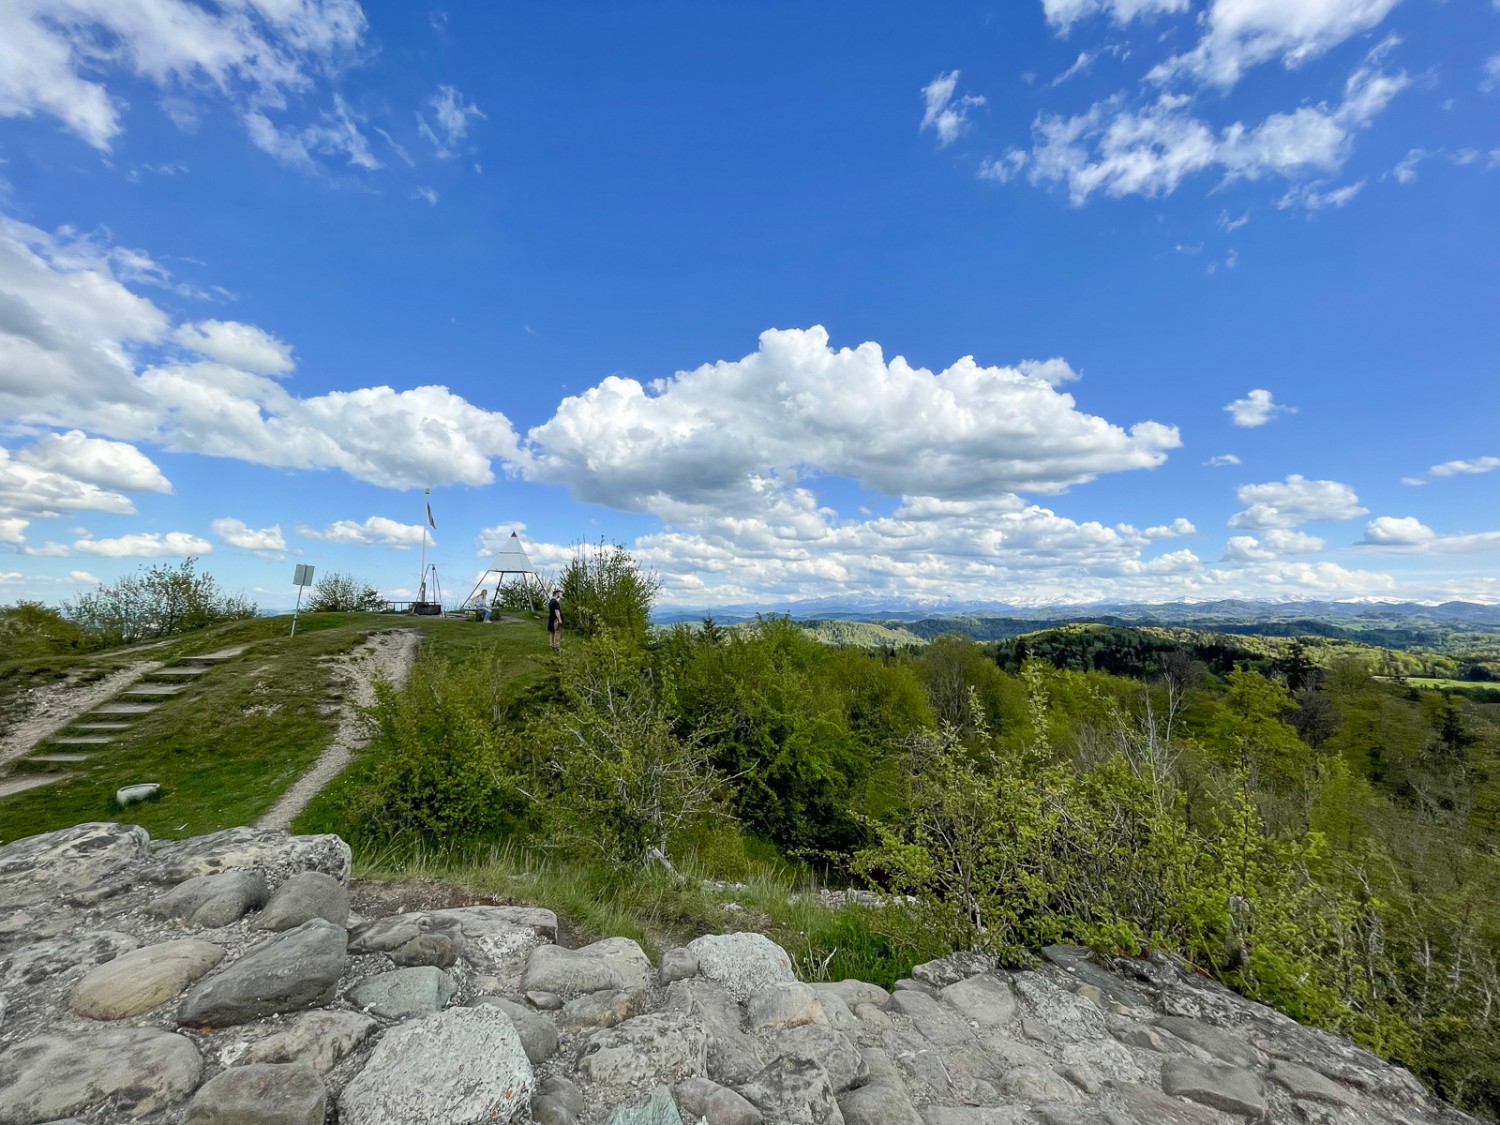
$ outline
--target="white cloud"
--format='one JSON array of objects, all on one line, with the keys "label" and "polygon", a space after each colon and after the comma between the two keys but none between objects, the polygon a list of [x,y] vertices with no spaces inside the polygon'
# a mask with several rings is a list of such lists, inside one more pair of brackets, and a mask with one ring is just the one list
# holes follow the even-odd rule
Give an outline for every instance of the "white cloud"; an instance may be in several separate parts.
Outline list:
[{"label": "white cloud", "polygon": [[1404,185],[1414,181],[1417,177],[1416,170],[1421,161],[1430,157],[1435,154],[1427,150],[1419,147],[1412,148],[1394,168],[1391,173],[1397,182]]},{"label": "white cloud", "polygon": [[1395,6],[1399,0],[1212,0],[1202,20],[1207,31],[1192,51],[1173,57],[1153,70],[1151,77],[1162,82],[1182,74],[1220,87],[1233,86],[1249,68],[1277,58],[1289,69],[1302,65],[1355,35],[1376,27]]},{"label": "white cloud", "polygon": [[31,521],[17,517],[0,517],[0,544],[21,546],[26,542],[24,533]]},{"label": "white cloud", "polygon": [[1500,468],[1500,457],[1492,456],[1483,456],[1477,458],[1453,460],[1429,467],[1427,477],[1406,477],[1401,479],[1404,484],[1416,486],[1425,485],[1431,478],[1445,478],[1460,475],[1474,475],[1487,473]]},{"label": "white cloud", "polygon": [[925,110],[919,130],[933,129],[937,132],[939,148],[948,146],[968,129],[968,116],[970,109],[987,104],[983,96],[966,95],[955,100],[954,96],[960,72],[955,70],[938,76],[922,89]]},{"label": "white cloud", "polygon": [[431,206],[435,206],[439,200],[439,196],[435,189],[419,186],[413,191],[413,199],[420,199],[426,202]]},{"label": "white cloud", "polygon": [[38,437],[34,443],[16,450],[16,460],[28,466],[110,489],[128,492],[171,493],[172,487],[157,465],[138,449],[128,443],[91,438],[78,429],[63,433],[49,433]]},{"label": "white cloud", "polygon": [[1229,453],[1230,454],[1217,455],[1204,462],[1205,465],[1212,467],[1221,467],[1231,465],[1237,465],[1241,464],[1241,459],[1236,455]]},{"label": "white cloud", "polygon": [[1232,218],[1227,210],[1223,210],[1215,224],[1227,233],[1232,233],[1246,225],[1250,220],[1250,214],[1248,210],[1238,218]]},{"label": "white cloud", "polygon": [[890,496],[919,495],[970,501],[1017,491],[1056,493],[1105,473],[1157,466],[1180,441],[1176,428],[1147,420],[1125,429],[1078,410],[1072,397],[1052,385],[1073,373],[1064,363],[984,368],[967,356],[937,374],[896,357],[887,361],[877,343],[835,350],[821,325],[805,330],[771,330],[761,334],[759,350],[741,359],[712,364],[643,386],[634,380],[614,376],[560,404],[552,419],[530,431],[523,471],[533,479],[568,485],[580,499],[626,510],[650,510],[666,517],[684,507],[720,512],[764,512],[791,503],[804,478],[821,474],[845,477]]},{"label": "white cloud", "polygon": [[76,428],[130,441],[152,441],[175,451],[231,457],[259,464],[300,469],[338,468],[361,480],[398,489],[453,482],[485,485],[493,480],[492,458],[515,456],[516,437],[505,415],[476,407],[439,385],[400,391],[381,386],[300,398],[267,374],[211,360],[142,367],[136,356],[174,341],[254,368],[275,369],[291,363],[290,347],[255,326],[212,321],[174,327],[165,311],[127,288],[126,277],[149,279],[161,273],[148,256],[81,237],[66,229],[52,235],[0,215],[0,415],[21,425]]},{"label": "white cloud", "polygon": [[1483,65],[1483,75],[1480,86],[1481,92],[1490,92],[1500,88],[1500,53],[1488,57]]},{"label": "white cloud", "polygon": [[0,447],[0,515],[10,517],[55,518],[67,511],[89,511],[116,514],[134,514],[134,503],[125,495],[71,475],[28,463]]},{"label": "white cloud", "polygon": [[1142,109],[1123,109],[1119,96],[1093,105],[1086,113],[1071,117],[1040,113],[1033,125],[1034,141],[1028,163],[1030,181],[1066,183],[1073,204],[1081,204],[1097,191],[1116,198],[1132,195],[1155,197],[1172,194],[1184,179],[1199,172],[1219,170],[1225,182],[1280,177],[1295,178],[1338,171],[1351,154],[1355,132],[1367,126],[1410,81],[1404,73],[1387,74],[1365,65],[1354,72],[1346,83],[1343,101],[1334,107],[1321,103],[1271,115],[1253,127],[1238,121],[1217,130],[1188,110],[1191,99],[1166,92]]},{"label": "white cloud", "polygon": [[1197,529],[1190,521],[1182,517],[1178,517],[1171,525],[1148,527],[1143,533],[1147,539],[1161,539],[1192,535],[1196,533]]},{"label": "white cloud", "polygon": [[147,558],[199,556],[211,553],[213,545],[206,540],[184,532],[140,533],[126,535],[118,538],[96,540],[85,537],[72,544],[73,550],[83,553],[108,557],[136,557]]},{"label": "white cloud", "polygon": [[1244,398],[1236,400],[1222,408],[1232,415],[1233,424],[1238,427],[1249,428],[1265,425],[1277,415],[1283,413],[1295,413],[1296,408],[1274,403],[1272,392],[1265,389],[1254,389]]},{"label": "white cloud", "polygon": [[1360,181],[1334,189],[1322,190],[1322,182],[1300,185],[1291,189],[1277,201],[1278,209],[1285,210],[1294,207],[1301,207],[1311,212],[1332,208],[1341,208],[1359,194],[1367,181]]},{"label": "white cloud", "polygon": [[272,107],[284,105],[287,95],[310,88],[314,75],[359,46],[367,23],[357,0],[236,0],[210,8],[183,0],[17,0],[0,8],[0,116],[50,115],[95,148],[107,151],[121,130],[120,105],[106,85],[122,73],[148,83],[169,96],[210,91],[234,100]]},{"label": "white cloud", "polygon": [[97,585],[102,583],[102,579],[85,570],[74,570],[69,572],[68,578],[72,581],[85,584]]},{"label": "white cloud", "polygon": [[205,320],[192,324],[182,324],[174,331],[173,338],[184,347],[227,365],[258,374],[275,375],[290,372],[294,366],[291,347],[258,327],[231,321]]},{"label": "white cloud", "polygon": [[987,158],[982,161],[978,173],[978,178],[986,180],[992,180],[1002,183],[1007,183],[1023,170],[1029,159],[1028,153],[1018,148],[1011,148],[1001,158],[993,159]]},{"label": "white cloud", "polygon": [[440,159],[446,159],[458,154],[463,147],[471,119],[486,119],[484,113],[472,102],[466,104],[464,97],[452,86],[442,85],[427,101],[427,114],[417,114],[419,133],[427,139]]},{"label": "white cloud", "polygon": [[1382,516],[1370,521],[1358,545],[1404,553],[1451,554],[1500,551],[1500,531],[1467,534],[1441,535],[1414,517],[1398,517]]},{"label": "white cloud", "polygon": [[1251,536],[1234,536],[1228,541],[1225,557],[1229,561],[1250,562],[1273,561],[1289,555],[1315,553],[1323,549],[1326,544],[1324,539],[1306,533],[1278,528],[1269,528],[1258,538]]},{"label": "white cloud", "polygon": [[1237,491],[1238,500],[1250,506],[1229,519],[1230,526],[1255,530],[1289,529],[1314,520],[1344,520],[1368,513],[1367,509],[1360,507],[1354,490],[1347,485],[1331,480],[1308,480],[1297,474],[1292,474],[1283,482],[1243,485]]},{"label": "white cloud", "polygon": [[270,155],[291,165],[308,166],[313,164],[313,153],[344,158],[350,166],[373,172],[383,166],[373,153],[369,141],[360,128],[363,121],[336,92],[332,98],[332,108],[322,112],[318,120],[298,129],[294,127],[279,128],[259,108],[248,110],[244,115],[244,123],[253,144]]},{"label": "white cloud", "polygon": [[1122,25],[1134,19],[1164,13],[1186,12],[1189,7],[1189,0],[1041,0],[1047,22],[1065,35],[1079,19],[1097,15],[1107,15],[1114,23]]},{"label": "white cloud", "polygon": [[257,530],[236,518],[224,517],[212,521],[212,530],[223,542],[235,547],[263,554],[283,551],[286,546],[279,525]]},{"label": "white cloud", "polygon": [[[406,548],[420,545],[423,541],[424,526],[403,524],[385,517],[373,516],[360,523],[349,520],[336,521],[321,531],[303,526],[298,528],[298,533],[308,538],[350,545]],[[427,540],[429,546],[435,546],[435,541],[429,533]]]}]

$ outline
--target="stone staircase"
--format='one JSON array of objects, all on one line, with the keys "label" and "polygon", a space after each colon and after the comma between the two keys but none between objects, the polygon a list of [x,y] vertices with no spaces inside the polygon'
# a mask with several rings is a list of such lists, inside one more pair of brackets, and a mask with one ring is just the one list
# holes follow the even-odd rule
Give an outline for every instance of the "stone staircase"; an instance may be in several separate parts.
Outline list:
[{"label": "stone staircase", "polygon": [[242,654],[248,646],[237,646],[182,658],[178,663],[150,671],[139,681],[79,717],[13,763],[10,776],[0,776],[0,798],[61,781],[73,775],[72,767],[92,760],[128,735],[140,718],[157,710],[162,704],[191,691],[193,685],[215,667]]}]

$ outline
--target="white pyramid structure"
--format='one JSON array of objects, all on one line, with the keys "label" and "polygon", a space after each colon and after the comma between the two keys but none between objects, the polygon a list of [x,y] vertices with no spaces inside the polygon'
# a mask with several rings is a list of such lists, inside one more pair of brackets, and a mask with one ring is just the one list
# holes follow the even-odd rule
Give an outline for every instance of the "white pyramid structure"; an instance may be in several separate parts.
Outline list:
[{"label": "white pyramid structure", "polygon": [[470,609],[479,590],[494,577],[496,593],[509,576],[519,576],[528,583],[534,579],[538,587],[545,585],[541,576],[534,568],[516,532],[512,532],[496,555],[489,568],[480,578],[461,608]]}]

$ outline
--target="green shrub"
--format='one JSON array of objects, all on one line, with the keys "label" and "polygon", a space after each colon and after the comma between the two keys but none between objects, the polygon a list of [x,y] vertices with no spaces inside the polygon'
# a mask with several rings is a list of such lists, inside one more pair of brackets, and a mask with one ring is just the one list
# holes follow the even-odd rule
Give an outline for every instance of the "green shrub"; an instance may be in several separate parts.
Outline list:
[{"label": "green shrub", "polygon": [[190,557],[174,567],[161,563],[102,586],[63,606],[63,614],[81,628],[98,636],[106,644],[128,643],[187,632],[231,620],[257,616],[258,606],[241,595],[222,593],[212,575],[196,573],[196,559]]},{"label": "green shrub", "polygon": [[317,580],[303,608],[308,612],[372,612],[381,609],[385,603],[378,591],[370,584],[345,572],[333,571],[325,574]]}]

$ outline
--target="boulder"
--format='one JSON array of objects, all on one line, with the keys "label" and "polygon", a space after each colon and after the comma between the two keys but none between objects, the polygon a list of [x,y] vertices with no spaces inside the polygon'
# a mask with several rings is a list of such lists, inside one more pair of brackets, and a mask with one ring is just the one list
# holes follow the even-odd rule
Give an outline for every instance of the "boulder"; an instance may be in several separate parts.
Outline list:
[{"label": "boulder", "polygon": [[59,898],[106,883],[125,869],[148,858],[150,840],[146,830],[138,826],[104,822],[90,822],[66,829],[18,839],[0,848],[0,908],[16,908],[56,902]]},{"label": "boulder", "polygon": [[1262,1061],[1258,1051],[1240,1036],[1229,1031],[1195,1019],[1166,1015],[1156,1017],[1155,1024],[1178,1038],[1199,1048],[1222,1062],[1239,1067],[1254,1067]]},{"label": "boulder", "polygon": [[318,918],[260,944],[224,970],[192,987],[179,1005],[178,1023],[185,1026],[225,1026],[243,1023],[272,1014],[319,1006],[332,1002],[346,962],[344,929]]},{"label": "boulder", "polygon": [[194,940],[181,940],[156,944],[127,952],[90,970],[74,989],[70,998],[70,1007],[76,1015],[97,1020],[118,1020],[143,1013],[178,996],[187,986],[217,965],[224,955],[224,949],[211,943]]},{"label": "boulder", "polygon": [[108,1104],[114,1113],[137,1119],[184,1100],[199,1083],[203,1064],[197,1047],[184,1036],[147,1027],[41,1034],[24,1041],[0,1055],[0,1121],[12,1125],[29,1125]]},{"label": "boulder", "polygon": [[582,950],[571,950],[552,945],[544,945],[531,950],[521,981],[522,991],[545,991],[567,996],[624,988],[625,982],[615,965],[606,957],[592,955]]},{"label": "boulder", "polygon": [[667,951],[662,957],[659,972],[659,981],[664,986],[678,980],[690,978],[697,975],[699,968],[697,956],[690,950],[684,947],[679,947]]},{"label": "boulder", "polygon": [[620,987],[632,991],[646,991],[656,980],[655,968],[638,943],[632,939],[621,937],[613,937],[594,942],[576,951],[580,954],[601,959],[614,968],[621,982]]},{"label": "boulder", "polygon": [[775,1049],[781,1056],[818,1062],[827,1073],[836,1094],[864,1084],[869,1078],[868,1067],[860,1052],[845,1034],[829,1026],[803,1025],[779,1032],[775,1037]]},{"label": "boulder", "polygon": [[321,918],[340,926],[346,925],[350,908],[348,888],[336,878],[321,871],[304,871],[293,875],[284,882],[271,897],[253,923],[255,928],[280,932],[293,928],[315,918]]},{"label": "boulder", "polygon": [[888,1011],[902,1014],[911,1020],[922,1037],[937,1046],[949,1046],[975,1039],[975,1031],[950,1008],[924,992],[913,990],[902,990],[893,994]]},{"label": "boulder", "polygon": [[1008,983],[990,975],[981,975],[964,979],[942,988],[940,994],[942,1001],[951,1007],[969,1024],[986,1030],[1003,1028],[1014,1019],[1016,1012],[1015,994]]},{"label": "boulder", "polygon": [[1161,1080],[1165,1093],[1186,1098],[1225,1112],[1243,1116],[1259,1121],[1267,1115],[1267,1104],[1259,1077],[1252,1071],[1235,1066],[1206,1063],[1186,1058],[1173,1058],[1163,1066]]},{"label": "boulder", "polygon": [[144,912],[158,917],[177,920],[186,925],[214,928],[226,926],[240,919],[250,910],[262,905],[267,901],[268,889],[264,875],[256,871],[233,871],[188,879],[148,904]]},{"label": "boulder", "polygon": [[491,1006],[453,1008],[394,1027],[379,1041],[363,1069],[345,1088],[338,1099],[340,1125],[410,1125],[417,1122],[442,1122],[449,1125],[507,1122],[526,1112],[536,1080],[515,1027],[504,1011]]},{"label": "boulder", "polygon": [[452,966],[457,960],[462,948],[462,935],[434,931],[420,935],[389,953],[391,960],[399,967],[429,966],[440,969],[446,969]]},{"label": "boulder", "polygon": [[489,1005],[500,1009],[508,1015],[516,1029],[528,1059],[534,1064],[540,1064],[556,1053],[559,1045],[559,1034],[557,1028],[549,1018],[502,997],[494,996],[480,996],[471,1001],[469,1006]]},{"label": "boulder", "polygon": [[1294,1098],[1349,1107],[1356,1107],[1359,1101],[1350,1091],[1311,1068],[1283,1060],[1277,1060],[1272,1066],[1269,1076],[1271,1081],[1288,1091]]},{"label": "boulder", "polygon": [[697,959],[699,975],[719,985],[736,1000],[742,1002],[772,982],[795,982],[791,959],[783,948],[759,933],[742,932],[723,935],[706,935],[691,941],[686,948]]},{"label": "boulder", "polygon": [[845,1031],[857,1034],[861,1026],[859,1019],[854,1015],[839,993],[826,988],[819,983],[811,986],[821,1005],[829,1026]]},{"label": "boulder", "polygon": [[850,979],[837,982],[820,982],[814,986],[821,991],[836,993],[852,1011],[860,1004],[867,1003],[881,1009],[885,1008],[890,1000],[890,993],[877,985]]},{"label": "boulder", "polygon": [[792,1027],[805,1024],[827,1024],[827,1017],[814,990],[800,981],[770,983],[750,996],[746,1005],[746,1014],[751,1027],[758,1030]]},{"label": "boulder", "polygon": [[670,1091],[664,1086],[657,1086],[649,1100],[641,1106],[615,1108],[608,1119],[607,1125],[684,1125]]},{"label": "boulder", "polygon": [[767,1119],[784,1125],[843,1125],[843,1119],[829,1076],[819,1064],[809,1060],[783,1057],[775,1060],[738,1089],[741,1095],[758,1108]]},{"label": "boulder", "polygon": [[939,990],[974,976],[993,971],[998,961],[993,955],[977,951],[956,951],[936,960],[913,966],[911,977],[921,983]]},{"label": "boulder", "polygon": [[184,1125],[323,1125],[326,1111],[327,1094],[319,1074],[310,1066],[302,1064],[253,1064],[223,1071],[203,1085],[188,1104]]},{"label": "boulder", "polygon": [[708,1077],[726,1086],[738,1085],[763,1068],[765,1061],[757,1041],[744,1030],[741,1008],[732,997],[720,987],[702,978],[693,978],[675,982],[668,988],[665,1009],[691,1018],[702,1026],[707,1036],[706,1067]]},{"label": "boulder", "polygon": [[367,978],[348,991],[347,998],[350,1003],[381,1018],[399,1020],[431,1014],[441,1010],[457,989],[456,981],[442,970],[431,966],[420,966],[389,971]]},{"label": "boulder", "polygon": [[838,1104],[846,1125],[922,1125],[922,1120],[906,1091],[899,1072],[883,1049],[871,1048],[862,1052],[868,1076],[867,1083],[839,1095]]},{"label": "boulder", "polygon": [[580,1048],[576,1067],[577,1073],[589,1081],[603,1085],[636,1087],[653,1082],[672,1082],[704,1072],[707,1035],[700,1024],[677,1013],[658,1012],[640,1016],[591,1035]]},{"label": "boulder", "polygon": [[326,1074],[353,1050],[366,1040],[378,1026],[377,1021],[363,1014],[339,1010],[314,1010],[297,1015],[286,1029],[250,1044],[242,1060],[247,1063],[299,1063],[308,1065],[319,1074]]},{"label": "boulder", "polygon": [[644,1005],[645,993],[639,991],[613,990],[585,994],[567,1002],[562,1007],[559,1018],[563,1028],[570,1031],[591,1030],[615,1026],[641,1013]]},{"label": "boulder", "polygon": [[761,1112],[735,1091],[702,1077],[694,1077],[678,1083],[673,1092],[677,1106],[690,1121],[706,1120],[707,1125],[760,1125],[763,1119]]},{"label": "boulder", "polygon": [[63,979],[82,975],[92,966],[107,962],[138,947],[138,939],[128,934],[107,929],[41,940],[18,948],[0,966],[0,985],[13,986],[35,985],[56,978]]},{"label": "boulder", "polygon": [[347,844],[336,835],[293,836],[284,831],[243,827],[235,827],[208,835],[163,844],[153,853],[150,875],[157,881],[176,884],[188,879],[234,870],[257,871],[264,875],[271,886],[278,886],[294,874],[305,871],[320,871],[343,883],[348,881],[351,853]]}]

